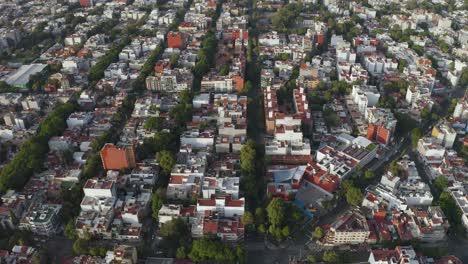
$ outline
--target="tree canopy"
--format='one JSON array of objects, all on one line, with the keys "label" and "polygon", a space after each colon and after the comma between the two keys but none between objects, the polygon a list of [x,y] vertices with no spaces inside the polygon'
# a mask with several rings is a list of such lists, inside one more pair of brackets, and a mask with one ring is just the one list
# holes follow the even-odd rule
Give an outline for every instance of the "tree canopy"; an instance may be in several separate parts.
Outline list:
[{"label": "tree canopy", "polygon": [[353,206],[357,206],[361,204],[363,199],[363,195],[360,189],[354,185],[354,184],[351,180],[347,180],[343,182],[342,186],[345,196],[346,200],[348,204]]},{"label": "tree canopy", "polygon": [[325,251],[323,255],[323,261],[327,262],[328,263],[338,263],[339,261],[339,256],[335,251],[327,250],[329,251]]},{"label": "tree canopy", "polygon": [[321,239],[324,235],[325,234],[323,228],[319,226],[317,226],[312,233],[312,236],[317,239]]},{"label": "tree canopy", "polygon": [[164,253],[168,256],[175,256],[178,248],[183,247],[188,248],[190,245],[190,241],[191,237],[190,232],[187,225],[184,220],[177,218],[165,223],[160,229],[160,234],[162,238],[160,245],[160,247]]},{"label": "tree canopy", "polygon": [[422,132],[420,128],[413,128],[415,129],[411,130],[411,138],[412,146],[415,147],[418,145],[419,138],[420,140],[423,135]]},{"label": "tree canopy", "polygon": [[248,140],[246,144],[241,148],[240,156],[241,164],[241,168],[244,172],[249,173],[253,173],[255,172],[255,168],[256,154],[255,144],[252,140]]},{"label": "tree canopy", "polygon": [[157,220],[159,219],[159,211],[164,203],[165,199],[165,194],[166,190],[161,188],[159,188],[152,194],[151,199],[152,217]]},{"label": "tree canopy", "polygon": [[196,262],[209,260],[214,261],[218,263],[234,263],[237,261],[244,262],[245,256],[243,249],[239,247],[235,248],[229,246],[225,244],[218,240],[203,238],[204,239],[195,240],[193,243],[192,248],[188,256],[191,260]]},{"label": "tree canopy", "polygon": [[159,152],[158,159],[159,165],[165,175],[169,175],[175,163],[175,161],[172,153],[166,150],[162,150],[164,151]]},{"label": "tree canopy", "polygon": [[281,32],[286,32],[294,26],[297,18],[302,9],[302,4],[298,3],[291,3],[285,5],[281,8],[272,16],[271,21],[273,27],[276,31]]},{"label": "tree canopy", "polygon": [[267,212],[269,221],[271,225],[276,226],[282,226],[286,219],[286,212],[283,199],[279,198],[273,198],[267,207]]},{"label": "tree canopy", "polygon": [[76,109],[77,105],[73,103],[65,103],[55,108],[41,124],[38,129],[37,135],[31,137],[22,144],[19,151],[9,163],[3,167],[0,173],[0,191],[5,191],[8,189],[21,189],[33,174],[33,173],[41,170],[43,165],[44,158],[49,150],[48,146],[48,142],[51,137],[59,135],[66,129],[66,120],[71,113]]}]

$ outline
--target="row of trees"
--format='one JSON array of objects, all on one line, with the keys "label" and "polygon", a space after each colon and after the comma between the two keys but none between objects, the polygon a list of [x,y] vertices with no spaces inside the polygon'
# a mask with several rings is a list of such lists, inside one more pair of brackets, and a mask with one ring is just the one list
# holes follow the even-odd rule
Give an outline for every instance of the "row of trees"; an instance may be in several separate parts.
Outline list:
[{"label": "row of trees", "polygon": [[108,53],[102,57],[101,58],[95,65],[90,68],[89,73],[89,79],[91,82],[95,82],[99,80],[104,76],[104,72],[110,64],[117,61],[118,60],[118,56],[120,52],[126,45],[130,43],[130,39],[129,37],[125,37],[119,44],[110,49]]},{"label": "row of trees", "polygon": [[[210,69],[214,66],[214,61],[217,49],[217,39],[214,30],[210,29],[207,33],[201,44],[201,48],[197,54],[197,62],[193,70],[194,78],[194,82],[195,86],[199,81],[200,82],[203,76],[208,73]],[[195,92],[201,87],[194,87]]]},{"label": "row of trees", "polygon": [[255,210],[255,217],[250,212],[246,212],[242,218],[242,222],[248,229],[253,230],[256,228],[259,233],[265,234],[276,241],[279,242],[290,236],[295,224],[304,217],[297,207],[289,203],[285,203],[283,199],[279,198],[274,198],[270,200],[266,209],[260,207]]},{"label": "row of trees", "polygon": [[31,137],[22,144],[19,151],[15,156],[0,172],[0,192],[3,192],[10,188],[18,190],[22,188],[33,174],[33,173],[42,170],[44,159],[49,149],[48,146],[48,142],[51,137],[59,135],[66,129],[66,120],[68,117],[77,107],[76,103],[69,102],[56,107],[42,123],[39,127],[36,135]]},{"label": "row of trees", "polygon": [[242,147],[240,155],[241,167],[242,175],[241,184],[244,191],[245,195],[248,200],[258,200],[262,198],[264,184],[263,183],[263,178],[258,175],[262,175],[262,160],[260,160],[260,154],[254,141],[249,139],[246,144]]},{"label": "row of trees", "polygon": [[[92,67],[89,72],[89,81],[93,82],[97,81],[103,77],[105,71],[110,64],[118,60],[118,56],[120,52],[125,46],[129,44],[133,36],[138,34],[141,27],[147,19],[147,15],[142,18],[134,23],[128,25],[124,28],[122,32],[125,37],[121,39],[119,43],[115,46]],[[100,32],[105,29],[110,30],[115,24],[111,21],[104,24],[100,24],[97,28],[97,32]],[[147,71],[148,66],[142,68],[142,72]],[[152,69],[153,65],[150,65]],[[154,51],[151,56],[153,56]]]},{"label": "row of trees", "polygon": [[450,229],[454,231],[455,234],[463,236],[467,232],[462,222],[462,216],[463,214],[453,198],[449,192],[442,192],[436,204],[440,206],[448,220],[450,224]]},{"label": "row of trees", "polygon": [[[218,240],[206,238],[194,241],[191,249],[187,257],[196,262],[209,260],[210,261],[215,261],[218,263],[245,263],[245,253],[243,249],[239,246],[234,248],[225,244]],[[182,253],[178,249],[178,253],[181,254]]]},{"label": "row of trees", "polygon": [[141,69],[140,74],[134,82],[133,85],[134,91],[140,92],[144,90],[145,88],[145,81],[149,74],[153,71],[153,67],[156,61],[159,60],[166,47],[164,42],[164,44],[162,45],[158,45],[156,49],[152,51],[150,55]]},{"label": "row of trees", "polygon": [[80,238],[75,241],[72,247],[73,253],[77,255],[85,255],[98,256],[102,257],[106,256],[107,250],[107,248],[101,245],[97,245],[95,240],[94,242],[89,236],[85,238]]},{"label": "row of trees", "polygon": [[99,152],[106,143],[115,142],[119,139],[119,132],[125,124],[127,119],[129,118],[133,110],[135,98],[132,96],[127,96],[111,119],[112,127],[106,132],[92,141],[91,146],[93,150],[93,154],[90,155],[85,164],[82,170],[79,184],[76,185],[71,188],[62,189],[63,206],[61,212],[61,219],[71,225],[74,223],[74,218],[78,216],[79,212],[79,204],[83,197],[83,193],[82,188],[87,179],[99,176],[103,171],[102,161]]},{"label": "row of trees", "polygon": [[216,238],[204,238],[192,241],[190,232],[185,221],[181,219],[174,219],[161,226],[160,233],[162,240],[159,246],[165,255],[182,259],[189,259],[196,262],[205,261],[216,261],[216,263],[244,263],[245,259],[245,252],[240,246],[234,247],[225,244]]}]

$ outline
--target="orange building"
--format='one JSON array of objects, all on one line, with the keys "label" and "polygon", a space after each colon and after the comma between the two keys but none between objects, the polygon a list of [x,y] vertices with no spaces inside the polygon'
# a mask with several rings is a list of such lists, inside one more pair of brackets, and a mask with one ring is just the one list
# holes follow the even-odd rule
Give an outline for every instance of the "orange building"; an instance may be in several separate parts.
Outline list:
[{"label": "orange building", "polygon": [[324,33],[317,33],[316,35],[317,43],[318,45],[322,45],[324,42]]},{"label": "orange building", "polygon": [[155,72],[160,73],[161,73],[166,69],[171,69],[170,61],[168,60],[160,60],[156,62],[154,68]]},{"label": "orange building", "polygon": [[114,144],[108,143],[101,149],[100,153],[102,161],[103,166],[105,170],[118,170],[130,168],[134,168],[136,163],[134,149],[132,145],[115,146]]},{"label": "orange building", "polygon": [[383,123],[379,123],[375,124],[369,124],[367,132],[367,137],[369,140],[376,141],[381,144],[387,145],[390,141],[392,133],[392,131],[386,128],[385,128]]},{"label": "orange building", "polygon": [[238,75],[236,75],[232,76],[232,77],[234,85],[236,88],[237,92],[241,92],[243,90],[244,84],[244,78],[242,76]]},{"label": "orange building", "polygon": [[94,5],[93,0],[81,0],[79,1],[81,6],[84,7],[92,7]]},{"label": "orange building", "polygon": [[168,46],[170,48],[175,48],[179,49],[183,48],[184,44],[184,37],[182,33],[178,32],[169,32],[167,36]]},{"label": "orange building", "polygon": [[241,29],[237,29],[232,31],[231,36],[232,40],[240,39],[244,40],[248,40],[248,31],[240,30]]}]

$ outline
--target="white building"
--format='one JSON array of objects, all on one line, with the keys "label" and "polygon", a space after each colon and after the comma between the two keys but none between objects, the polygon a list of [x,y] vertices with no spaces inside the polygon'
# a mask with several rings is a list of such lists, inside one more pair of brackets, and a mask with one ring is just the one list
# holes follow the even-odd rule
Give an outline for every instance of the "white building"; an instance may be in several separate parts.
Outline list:
[{"label": "white building", "polygon": [[182,205],[178,204],[164,204],[159,211],[158,216],[158,221],[160,226],[161,226],[170,221],[179,217],[181,213]]},{"label": "white building", "polygon": [[464,120],[468,119],[468,97],[465,96],[465,98],[462,98],[458,101],[456,106],[454,110],[453,117],[455,118],[459,118]]},{"label": "white building", "polygon": [[464,188],[460,186],[461,187],[456,187],[451,189],[451,195],[457,204],[462,213],[462,222],[465,228],[468,230],[468,196]]},{"label": "white building", "polygon": [[191,145],[193,149],[198,149],[207,147],[212,148],[214,144],[214,134],[208,131],[202,132],[197,129],[192,129],[194,130],[187,131],[182,134],[180,138],[181,142],[181,145]]},{"label": "white building", "polygon": [[446,148],[452,148],[454,144],[457,134],[455,130],[450,126],[446,123],[444,122],[434,126],[434,127],[432,131],[432,135],[436,140],[436,142],[440,144]]},{"label": "white building", "polygon": [[240,181],[238,177],[217,178],[213,177],[204,177],[202,187],[202,196],[206,199],[210,198],[214,195],[230,195],[232,199],[239,199],[239,189]]},{"label": "white building", "polygon": [[376,86],[366,85],[353,85],[352,92],[351,94],[354,101],[357,105],[360,112],[365,115],[366,119],[367,117],[367,108],[370,107],[374,107],[377,103],[380,97],[380,94]]},{"label": "white building", "polygon": [[93,117],[91,112],[75,112],[71,114],[70,115],[66,120],[67,126],[70,130],[71,129],[75,127],[82,127],[88,124],[92,119],[92,117]]},{"label": "white building", "polygon": [[204,105],[209,105],[210,101],[210,94],[208,93],[204,93],[194,96],[193,101],[193,107],[195,108],[199,108]]},{"label": "white building", "polygon": [[213,196],[209,199],[198,199],[196,211],[199,213],[209,211],[218,213],[222,217],[229,217],[242,216],[244,213],[244,209],[245,203],[244,198],[238,199],[232,199],[230,195],[221,195],[217,196]]},{"label": "white building", "polygon": [[85,196],[96,197],[116,197],[116,185],[115,181],[111,180],[91,179],[89,179],[85,184],[83,188],[83,189]]},{"label": "white building", "polygon": [[425,163],[431,165],[436,165],[441,164],[445,154],[445,148],[439,144],[437,143],[437,139],[433,138],[426,137],[422,138],[418,141],[417,151],[418,149],[419,154]]}]

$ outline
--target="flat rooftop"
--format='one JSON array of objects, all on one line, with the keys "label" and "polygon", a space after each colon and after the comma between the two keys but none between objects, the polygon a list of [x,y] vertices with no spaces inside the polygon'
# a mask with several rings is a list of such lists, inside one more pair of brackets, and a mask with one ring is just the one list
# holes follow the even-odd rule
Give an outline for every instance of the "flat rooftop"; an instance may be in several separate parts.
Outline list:
[{"label": "flat rooftop", "polygon": [[18,70],[9,75],[4,81],[10,85],[17,86],[24,86],[28,84],[30,76],[37,73],[44,71],[42,70],[48,65],[44,64],[28,64],[30,65],[25,65],[21,66]]}]

